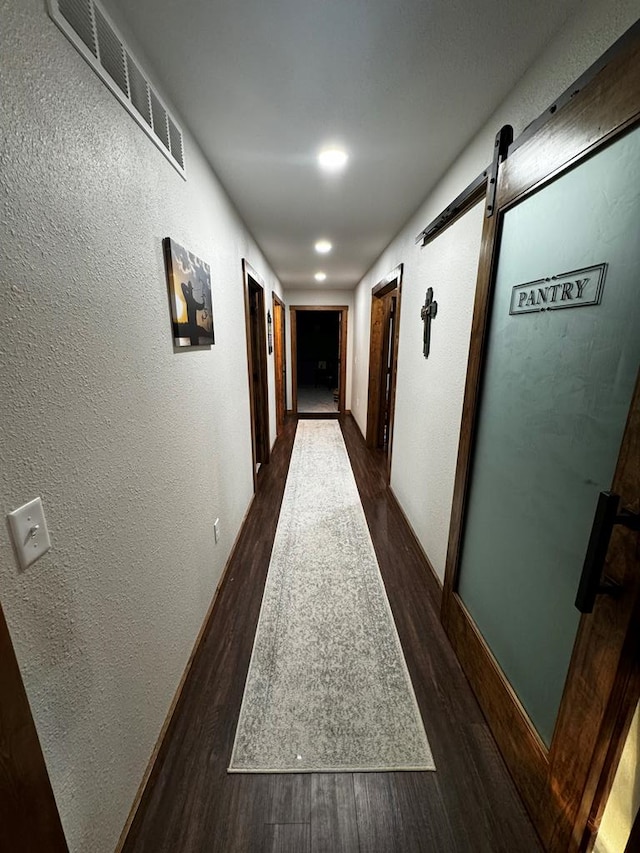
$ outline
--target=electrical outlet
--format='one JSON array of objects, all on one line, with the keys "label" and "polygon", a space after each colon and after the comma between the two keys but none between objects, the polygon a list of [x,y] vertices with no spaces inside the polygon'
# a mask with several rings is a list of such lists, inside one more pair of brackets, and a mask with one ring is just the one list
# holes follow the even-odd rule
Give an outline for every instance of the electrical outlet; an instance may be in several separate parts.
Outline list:
[{"label": "electrical outlet", "polygon": [[216,518],[216,519],[214,523],[214,537],[215,543],[218,543],[220,534],[219,522],[219,518]]}]

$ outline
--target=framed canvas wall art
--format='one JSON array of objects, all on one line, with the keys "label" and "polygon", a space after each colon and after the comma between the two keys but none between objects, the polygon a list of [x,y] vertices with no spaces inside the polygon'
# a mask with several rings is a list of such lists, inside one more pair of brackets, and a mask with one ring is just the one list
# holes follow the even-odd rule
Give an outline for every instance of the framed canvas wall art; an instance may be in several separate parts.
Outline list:
[{"label": "framed canvas wall art", "polygon": [[214,345],[214,334],[210,266],[172,239],[167,237],[163,241],[173,328],[174,343],[177,347]]}]

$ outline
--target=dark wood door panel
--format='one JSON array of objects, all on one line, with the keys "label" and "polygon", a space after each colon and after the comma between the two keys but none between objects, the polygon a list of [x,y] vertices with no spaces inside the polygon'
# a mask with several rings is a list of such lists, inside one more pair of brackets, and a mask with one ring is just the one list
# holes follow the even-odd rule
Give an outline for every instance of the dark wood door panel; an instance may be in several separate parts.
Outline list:
[{"label": "dark wood door panel", "polygon": [[0,850],[24,853],[69,853],[37,733],[4,615],[0,606]]}]

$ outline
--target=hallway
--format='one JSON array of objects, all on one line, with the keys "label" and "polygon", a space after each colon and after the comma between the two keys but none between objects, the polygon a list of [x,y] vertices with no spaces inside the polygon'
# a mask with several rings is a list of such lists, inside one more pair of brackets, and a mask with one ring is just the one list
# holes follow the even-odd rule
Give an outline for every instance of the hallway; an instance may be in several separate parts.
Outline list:
[{"label": "hallway", "polygon": [[297,408],[299,413],[328,414],[335,414],[338,410],[338,405],[335,399],[334,392],[328,388],[299,385],[297,393]]},{"label": "hallway", "polygon": [[[624,853],[640,804],[640,382],[636,373],[640,355],[640,11],[639,0],[429,3],[345,0],[214,3],[192,0],[0,0],[2,310],[0,314],[0,499],[4,516],[0,552],[0,853],[89,853],[294,850]],[[319,417],[343,428],[438,772],[331,774],[363,765],[322,763],[323,775],[227,775],[295,427],[298,381],[326,391]],[[296,323],[306,313],[340,313],[338,354],[305,353],[307,369],[297,363]],[[382,727],[387,735],[402,717],[394,704]],[[329,480],[325,464],[308,481]],[[386,458],[368,451],[387,442]]]},{"label": "hallway", "polygon": [[439,853],[530,853],[541,849],[476,702],[439,623],[439,589],[385,482],[385,456],[368,451],[354,421],[349,415],[340,422],[412,680],[438,768],[436,773],[230,775],[226,774],[295,432],[295,421],[290,418],[274,449],[270,464],[260,469],[257,493],[232,556],[209,623],[185,685],[169,731],[125,845],[125,853],[273,851],[345,853],[413,853],[420,851]]}]

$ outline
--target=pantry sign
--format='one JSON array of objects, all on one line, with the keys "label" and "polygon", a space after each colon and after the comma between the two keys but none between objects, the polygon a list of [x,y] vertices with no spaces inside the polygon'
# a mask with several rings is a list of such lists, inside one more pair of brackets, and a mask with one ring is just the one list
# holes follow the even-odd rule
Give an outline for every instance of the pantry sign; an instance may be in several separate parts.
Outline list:
[{"label": "pantry sign", "polygon": [[513,286],[510,305],[510,315],[516,315],[595,305],[600,304],[606,276],[607,263],[596,265]]}]

